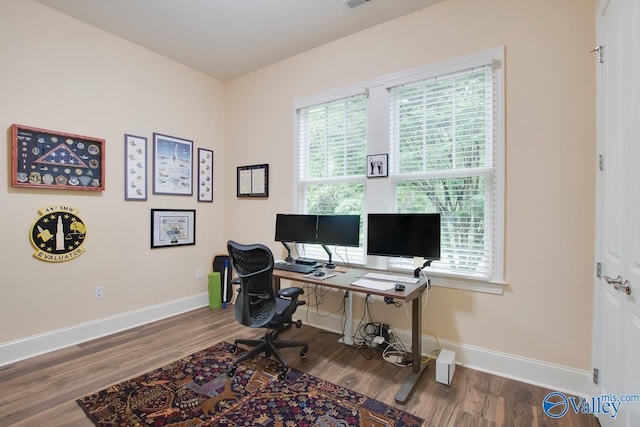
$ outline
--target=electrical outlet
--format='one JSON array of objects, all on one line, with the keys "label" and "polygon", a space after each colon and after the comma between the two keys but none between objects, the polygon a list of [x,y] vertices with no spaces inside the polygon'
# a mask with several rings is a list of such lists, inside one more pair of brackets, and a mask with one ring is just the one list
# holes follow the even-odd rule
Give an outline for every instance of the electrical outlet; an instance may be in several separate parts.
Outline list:
[{"label": "electrical outlet", "polygon": [[367,294],[366,297],[366,302],[368,303],[372,303],[373,301],[373,296],[371,294]]},{"label": "electrical outlet", "polygon": [[103,297],[103,287],[101,286],[97,286],[96,288],[95,286],[95,291],[94,295],[95,299],[102,299]]},{"label": "electrical outlet", "polygon": [[195,274],[195,278],[198,279],[202,279],[203,277],[203,268],[197,268]]}]

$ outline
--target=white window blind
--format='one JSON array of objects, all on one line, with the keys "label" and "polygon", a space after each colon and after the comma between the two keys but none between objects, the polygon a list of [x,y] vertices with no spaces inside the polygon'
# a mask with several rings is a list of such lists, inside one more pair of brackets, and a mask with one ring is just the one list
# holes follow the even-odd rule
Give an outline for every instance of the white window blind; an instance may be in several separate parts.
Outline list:
[{"label": "white window blind", "polygon": [[[315,214],[363,214],[366,143],[366,95],[357,95],[298,109],[298,213]],[[364,264],[363,248],[335,248],[330,248],[334,254],[333,262]],[[317,259],[327,259],[326,253],[319,245],[307,245],[297,248],[304,256]],[[363,241],[361,233],[361,246]]]},{"label": "white window blind", "polygon": [[[396,212],[440,212],[442,221],[441,260],[432,264],[435,271],[492,280],[493,274],[496,163],[494,153],[496,129],[495,90],[492,62],[487,65],[395,86],[390,89],[390,176],[394,181]],[[396,267],[403,267],[403,261],[394,261]]]},{"label": "white window blind", "polygon": [[[297,213],[326,214],[360,214],[362,227],[366,235],[366,216],[367,212],[440,212],[442,217],[441,258],[428,271],[436,285],[501,294],[503,285],[504,181],[504,116],[503,87],[504,47],[485,51],[377,78],[294,102],[297,114]],[[405,272],[414,271],[411,259],[371,257],[366,256],[365,242],[361,233],[361,248],[340,249],[334,260]],[[388,177],[366,179],[366,154],[389,154]],[[308,245],[302,249],[302,256],[326,260],[323,248]]]}]

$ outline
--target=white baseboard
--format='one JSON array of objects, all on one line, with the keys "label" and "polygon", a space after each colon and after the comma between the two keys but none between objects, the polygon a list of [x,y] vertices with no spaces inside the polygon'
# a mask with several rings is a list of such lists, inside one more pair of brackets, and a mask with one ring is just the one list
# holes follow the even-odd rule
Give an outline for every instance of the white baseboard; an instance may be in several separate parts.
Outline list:
[{"label": "white baseboard", "polygon": [[40,334],[9,342],[0,343],[0,366],[2,366],[42,354],[74,345],[169,317],[208,305],[208,293],[200,294],[120,314]]},{"label": "white baseboard", "polygon": [[[455,352],[456,364],[489,373],[561,392],[587,398],[590,394],[590,372],[528,358],[469,345],[447,340],[439,339],[441,347]],[[303,322],[318,328],[341,334],[343,320],[340,315],[300,310],[296,314]],[[437,348],[437,342],[433,336],[422,335],[422,352],[425,356]],[[411,335],[410,331],[392,328],[393,333],[409,348],[411,344]],[[354,319],[353,331],[357,331],[359,319]]]},{"label": "white baseboard", "polygon": [[[56,330],[9,342],[0,343],[0,367],[35,356],[95,339],[185,312],[208,305],[208,293],[203,293],[189,297]],[[584,397],[590,396],[590,372],[523,357],[446,340],[440,339],[441,346],[455,352],[456,363],[477,370],[548,388],[552,390]],[[300,310],[295,314],[304,322],[312,326],[340,334],[342,330],[342,318],[335,314]],[[422,350],[425,355],[438,347],[434,337],[422,335]],[[409,347],[411,342],[411,331],[393,329],[394,334]],[[354,321],[353,330],[357,331],[359,319]]]}]

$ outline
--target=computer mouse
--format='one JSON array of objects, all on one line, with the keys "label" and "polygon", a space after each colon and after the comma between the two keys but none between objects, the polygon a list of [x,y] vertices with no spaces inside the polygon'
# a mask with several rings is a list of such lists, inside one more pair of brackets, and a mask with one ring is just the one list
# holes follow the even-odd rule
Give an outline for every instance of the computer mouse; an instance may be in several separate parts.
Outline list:
[{"label": "computer mouse", "polygon": [[317,270],[316,272],[315,270],[314,276],[324,276],[325,274],[325,272],[321,270]]}]

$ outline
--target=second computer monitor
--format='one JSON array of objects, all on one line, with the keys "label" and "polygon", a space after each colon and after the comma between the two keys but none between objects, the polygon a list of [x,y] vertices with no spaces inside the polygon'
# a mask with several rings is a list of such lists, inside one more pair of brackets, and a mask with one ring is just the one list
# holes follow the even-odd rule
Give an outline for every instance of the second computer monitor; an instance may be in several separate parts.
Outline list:
[{"label": "second computer monitor", "polygon": [[358,247],[360,234],[360,215],[319,215],[317,226],[317,243],[327,245]]},{"label": "second computer monitor", "polygon": [[420,257],[430,260],[439,260],[441,248],[441,218],[439,213],[372,213],[368,215],[367,254],[371,255],[393,257]]}]

